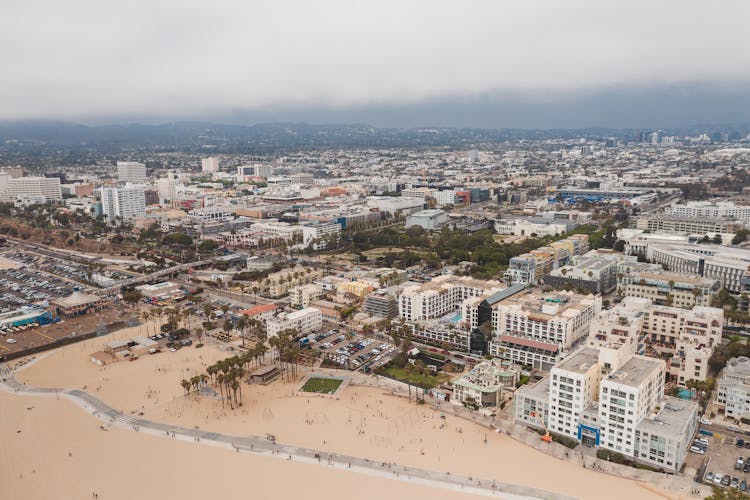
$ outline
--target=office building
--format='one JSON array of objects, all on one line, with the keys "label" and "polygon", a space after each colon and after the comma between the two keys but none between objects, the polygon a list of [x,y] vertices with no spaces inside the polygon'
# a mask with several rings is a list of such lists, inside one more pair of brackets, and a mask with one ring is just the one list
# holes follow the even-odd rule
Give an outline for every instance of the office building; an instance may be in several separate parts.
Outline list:
[{"label": "office building", "polygon": [[445,211],[437,209],[430,209],[417,212],[406,217],[405,227],[408,228],[414,226],[419,226],[428,231],[439,229],[447,222],[448,216]]},{"label": "office building", "polygon": [[210,174],[215,173],[219,171],[219,159],[215,157],[209,157],[201,160],[201,172],[205,174]]},{"label": "office building", "polygon": [[136,162],[117,162],[117,174],[119,182],[128,183],[134,183],[138,184],[146,182],[146,168],[144,164]]},{"label": "office building", "polygon": [[34,176],[13,178],[9,174],[5,174],[0,181],[0,200],[7,202],[15,201],[18,198],[32,198],[41,203],[62,200],[62,193],[60,179],[55,177],[51,178]]}]

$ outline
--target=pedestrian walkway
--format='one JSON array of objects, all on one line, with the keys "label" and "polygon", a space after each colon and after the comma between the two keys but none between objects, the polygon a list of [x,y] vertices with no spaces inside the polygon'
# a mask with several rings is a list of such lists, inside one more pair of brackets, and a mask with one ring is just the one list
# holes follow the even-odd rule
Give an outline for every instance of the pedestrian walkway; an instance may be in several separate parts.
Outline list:
[{"label": "pedestrian walkway", "polygon": [[20,395],[61,397],[69,400],[108,425],[137,432],[144,432],[165,438],[186,440],[204,444],[224,446],[237,452],[253,453],[285,459],[349,470],[404,481],[481,495],[512,500],[539,498],[562,500],[573,500],[571,497],[535,488],[492,480],[405,466],[393,463],[374,461],[366,458],[337,454],[314,449],[282,444],[265,436],[235,436],[162,423],[131,416],[111,407],[98,398],[82,390],[72,389],[38,388],[19,383],[5,364],[0,364],[0,389]]}]

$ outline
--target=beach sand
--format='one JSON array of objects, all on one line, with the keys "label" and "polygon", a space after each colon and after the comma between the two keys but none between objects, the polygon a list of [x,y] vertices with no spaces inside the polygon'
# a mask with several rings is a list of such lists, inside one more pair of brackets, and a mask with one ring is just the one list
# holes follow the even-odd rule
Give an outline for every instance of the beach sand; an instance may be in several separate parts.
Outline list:
[{"label": "beach sand", "polygon": [[217,498],[225,499],[270,498],[340,499],[427,498],[434,500],[470,500],[478,496],[315,465],[244,453],[236,453],[226,449],[161,438],[120,429],[100,430],[98,421],[68,401],[49,398],[17,396],[0,391],[0,444],[0,498],[7,500],[27,500],[92,499],[95,492],[100,500],[167,499],[201,500]]},{"label": "beach sand", "polygon": [[[380,389],[351,386],[343,388],[336,397],[300,395],[296,390],[300,381],[289,382],[277,381],[267,386],[247,385],[243,386],[244,406],[233,411],[223,407],[220,401],[206,396],[185,395],[178,381],[204,371],[206,365],[230,355],[209,345],[201,349],[187,348],[174,353],[166,352],[100,368],[89,361],[88,354],[101,348],[104,337],[59,349],[18,373],[16,378],[33,386],[83,388],[126,413],[144,414],[144,418],[241,436],[274,434],[279,442],[399,464],[530,486],[586,499],[677,498],[660,492],[643,483],[624,479],[582,468],[578,463],[559,460],[490,430],[446,413],[444,419],[439,412],[391,395]],[[118,339],[134,334],[119,332]],[[200,453],[191,448],[192,456]]]}]

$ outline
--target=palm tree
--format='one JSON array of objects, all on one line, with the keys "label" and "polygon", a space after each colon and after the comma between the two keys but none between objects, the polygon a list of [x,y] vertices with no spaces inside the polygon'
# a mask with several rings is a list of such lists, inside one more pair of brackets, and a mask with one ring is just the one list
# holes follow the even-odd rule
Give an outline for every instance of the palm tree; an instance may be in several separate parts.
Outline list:
[{"label": "palm tree", "polygon": [[198,343],[201,343],[201,339],[204,332],[203,328],[199,327],[197,328],[196,328],[195,332],[197,339]]},{"label": "palm tree", "polygon": [[191,385],[190,381],[186,380],[187,379],[182,379],[180,383],[181,383],[182,388],[185,390],[186,394],[189,392]]},{"label": "palm tree", "polygon": [[152,317],[150,312],[148,310],[141,312],[141,316],[146,324],[147,330],[147,334],[151,334],[149,327],[149,319]]}]

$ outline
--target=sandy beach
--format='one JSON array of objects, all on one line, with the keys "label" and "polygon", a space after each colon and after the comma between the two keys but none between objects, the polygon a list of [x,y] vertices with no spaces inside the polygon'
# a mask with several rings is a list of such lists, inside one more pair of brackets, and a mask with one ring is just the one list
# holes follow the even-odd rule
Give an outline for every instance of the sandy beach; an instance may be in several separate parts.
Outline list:
[{"label": "sandy beach", "polygon": [[[32,386],[83,388],[115,407],[151,420],[242,436],[274,434],[278,442],[416,467],[530,486],[585,499],[678,498],[660,492],[645,484],[581,468],[579,464],[559,460],[471,422],[415,404],[376,388],[349,386],[339,391],[338,397],[300,395],[296,390],[300,382],[277,381],[267,386],[244,385],[244,407],[234,410],[223,408],[220,400],[205,396],[185,395],[178,382],[192,374],[203,372],[206,365],[230,355],[209,345],[201,349],[190,348],[143,357],[135,362],[125,362],[99,367],[89,361],[88,354],[100,348],[104,337],[56,350],[19,372],[15,378]],[[12,396],[4,395],[2,401],[14,409],[10,418],[21,418],[49,412],[50,418],[64,406],[66,425],[77,425],[80,433],[87,425],[96,431],[97,424],[81,411],[61,402],[15,402]],[[149,454],[173,453],[172,446],[145,436],[129,436],[123,431],[112,431],[123,440],[134,439],[126,445],[129,453],[143,452]],[[211,463],[209,456],[223,451],[191,446],[188,454],[203,463]],[[22,448],[17,450],[33,468],[34,454]],[[118,339],[135,333],[117,332]],[[26,404],[36,407],[26,415]],[[262,456],[246,460],[262,460]]]},{"label": "sandy beach", "polygon": [[27,500],[91,499],[116,500],[179,498],[184,500],[259,498],[350,498],[354,491],[357,497],[368,500],[387,498],[430,498],[436,500],[469,500],[477,496],[319,466],[293,462],[178,441],[164,439],[119,429],[100,430],[97,421],[69,402],[47,398],[17,396],[0,391],[0,440],[3,444],[3,452],[0,456],[0,497],[9,500]]}]

